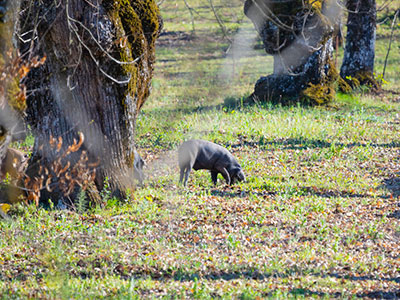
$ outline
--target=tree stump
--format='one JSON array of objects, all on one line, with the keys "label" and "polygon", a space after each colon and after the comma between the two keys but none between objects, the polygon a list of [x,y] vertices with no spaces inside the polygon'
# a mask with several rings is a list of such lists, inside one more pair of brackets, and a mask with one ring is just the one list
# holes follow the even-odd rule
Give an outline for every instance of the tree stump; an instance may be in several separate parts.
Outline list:
[{"label": "tree stump", "polygon": [[265,50],[268,54],[273,55],[274,61],[274,67],[273,74],[259,79],[256,84],[251,98],[256,101],[266,101],[284,104],[298,102],[313,104],[321,104],[329,102],[335,96],[334,84],[338,76],[336,69],[332,61],[333,45],[333,35],[337,22],[337,18],[340,13],[339,7],[331,1],[320,1],[278,0],[274,1],[264,0],[246,0],[244,7],[245,15],[251,19],[263,42]]}]

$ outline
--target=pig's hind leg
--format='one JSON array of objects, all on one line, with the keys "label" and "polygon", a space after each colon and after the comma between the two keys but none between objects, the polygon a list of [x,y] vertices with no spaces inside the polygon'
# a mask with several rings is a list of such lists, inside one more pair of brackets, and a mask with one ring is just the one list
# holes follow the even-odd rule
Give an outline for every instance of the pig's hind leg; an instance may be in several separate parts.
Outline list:
[{"label": "pig's hind leg", "polygon": [[184,184],[182,185],[186,186],[187,184],[188,178],[191,171],[191,167],[188,165],[189,166],[181,167],[180,172],[180,177],[179,182]]}]

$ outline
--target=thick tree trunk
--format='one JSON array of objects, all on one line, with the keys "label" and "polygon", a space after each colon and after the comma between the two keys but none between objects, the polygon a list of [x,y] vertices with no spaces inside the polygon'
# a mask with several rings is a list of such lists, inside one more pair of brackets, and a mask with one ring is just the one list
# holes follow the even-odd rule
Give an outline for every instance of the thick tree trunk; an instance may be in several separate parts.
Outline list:
[{"label": "thick tree trunk", "polygon": [[346,7],[348,11],[347,30],[346,42],[343,61],[340,72],[341,77],[352,86],[356,87],[360,85],[370,85],[374,88],[378,88],[378,84],[374,77],[375,37],[376,39],[376,4],[375,0],[347,0]]},{"label": "thick tree trunk", "polygon": [[[32,33],[31,39],[21,45],[22,52],[28,55],[47,56],[46,63],[39,68],[31,71],[26,81],[30,94],[27,100],[27,120],[31,127],[35,136],[33,154],[28,167],[29,185],[39,184],[42,200],[72,199],[78,188],[87,188],[93,195],[103,188],[104,181],[108,181],[111,191],[122,197],[127,190],[133,188],[134,139],[136,116],[150,92],[155,50],[155,42],[161,28],[161,20],[157,6],[153,0],[121,1],[112,0],[95,2],[76,0],[65,0],[59,1],[45,0],[32,5],[32,1],[24,1],[25,13],[21,18],[23,32]],[[95,174],[95,185],[89,183]],[[84,138],[82,145],[74,142]],[[71,145],[79,149],[75,152],[71,150]]]},{"label": "thick tree trunk", "polygon": [[256,100],[283,103],[298,101],[304,101],[314,104],[320,104],[330,101],[334,95],[333,84],[337,77],[337,72],[332,62],[333,45],[332,40],[334,30],[337,23],[336,18],[339,12],[338,6],[331,1],[319,1],[307,2],[296,0],[287,1],[247,0],[245,4],[245,13],[253,22],[262,39],[266,52],[274,56],[274,70],[273,75],[260,78],[256,84],[252,98]]}]

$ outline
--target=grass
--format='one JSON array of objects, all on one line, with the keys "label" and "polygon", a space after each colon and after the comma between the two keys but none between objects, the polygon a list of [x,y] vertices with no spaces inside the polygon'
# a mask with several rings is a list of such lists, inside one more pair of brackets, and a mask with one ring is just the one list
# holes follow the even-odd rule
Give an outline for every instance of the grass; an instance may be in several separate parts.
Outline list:
[{"label": "grass", "polygon": [[[252,91],[255,81],[272,70],[272,60],[260,50],[252,50],[235,61],[235,70],[227,49],[229,44],[220,37],[220,30],[206,9],[206,1],[198,1],[196,8],[204,17],[197,19],[195,37],[191,36],[190,16],[181,1],[165,1],[162,7],[167,33],[160,38],[152,94],[137,120],[137,142],[140,152],[147,162],[145,186],[134,192],[135,200],[112,199],[106,189],[101,194],[109,199],[107,206],[79,212],[37,209],[33,206],[13,206],[10,214],[13,220],[0,222],[0,298],[8,299],[31,298],[108,298],[112,299],[167,298],[225,299],[290,298],[350,298],[357,297],[399,298],[400,282],[400,208],[399,152],[400,106],[394,94],[370,95],[361,90],[351,95],[338,94],[335,103],[328,107],[284,107],[265,104],[245,107],[237,104]],[[191,172],[187,189],[177,185],[178,175],[175,148],[187,138],[204,138],[224,145],[237,157],[247,176],[247,181],[230,187],[224,185],[221,177],[216,188],[211,184],[210,175],[204,171]],[[399,90],[398,67],[400,53],[392,50],[387,70],[388,88]],[[376,68],[380,73],[387,43],[389,21],[378,28]],[[242,29],[251,33],[252,25],[243,19]],[[227,16],[239,15],[239,5],[232,11]],[[226,25],[233,33],[237,28],[236,23]],[[400,45],[397,38],[392,49]]]}]

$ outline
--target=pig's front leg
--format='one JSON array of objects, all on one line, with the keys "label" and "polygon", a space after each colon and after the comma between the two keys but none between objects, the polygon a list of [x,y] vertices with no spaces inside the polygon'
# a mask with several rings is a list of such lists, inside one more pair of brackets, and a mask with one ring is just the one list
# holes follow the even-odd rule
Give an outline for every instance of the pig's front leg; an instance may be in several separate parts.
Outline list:
[{"label": "pig's front leg", "polygon": [[222,168],[219,170],[222,175],[224,178],[227,184],[229,185],[231,184],[231,180],[230,176],[228,172],[225,168]]},{"label": "pig's front leg", "polygon": [[217,183],[217,180],[218,172],[214,171],[210,171],[211,175],[211,178],[214,185],[218,184]]}]

